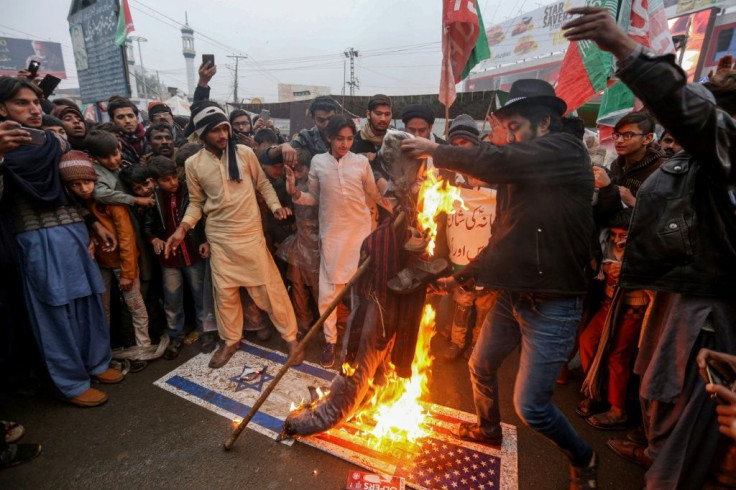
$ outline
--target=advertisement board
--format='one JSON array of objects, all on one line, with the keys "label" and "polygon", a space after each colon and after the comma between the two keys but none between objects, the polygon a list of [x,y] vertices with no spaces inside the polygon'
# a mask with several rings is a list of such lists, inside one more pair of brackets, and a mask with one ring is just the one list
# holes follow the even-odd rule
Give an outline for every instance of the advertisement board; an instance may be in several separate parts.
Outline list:
[{"label": "advertisement board", "polygon": [[27,68],[31,60],[40,62],[39,74],[50,74],[63,79],[67,79],[60,43],[4,37],[0,37],[0,75],[16,76],[19,70]]},{"label": "advertisement board", "polygon": [[668,21],[671,34],[675,45],[677,61],[683,69],[687,73],[689,82],[694,82],[699,62],[704,50],[704,43],[709,21],[714,10],[703,10],[698,12],[674,18]]},{"label": "advertisement board", "polygon": [[112,95],[130,96],[130,91],[123,47],[115,46],[114,41],[118,20],[117,12],[118,4],[116,0],[98,0],[97,2],[70,15],[68,19],[82,102],[91,103],[107,100]]},{"label": "advertisement board", "polygon": [[566,49],[569,43],[564,37],[561,26],[571,18],[565,13],[570,8],[584,5],[585,0],[569,0],[556,2],[528,12],[491,27],[486,31],[491,54],[490,58],[479,65],[476,71],[485,69],[502,64],[513,63],[523,60],[562,51]]}]

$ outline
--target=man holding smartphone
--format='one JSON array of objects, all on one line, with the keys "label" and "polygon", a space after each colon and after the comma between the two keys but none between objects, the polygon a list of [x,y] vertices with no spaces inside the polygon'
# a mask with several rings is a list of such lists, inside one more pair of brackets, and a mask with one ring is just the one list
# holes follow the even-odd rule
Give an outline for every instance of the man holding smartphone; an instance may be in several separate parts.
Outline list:
[{"label": "man holding smartphone", "polygon": [[66,194],[59,177],[60,156],[69,149],[67,142],[46,131],[42,143],[34,145],[34,139],[28,132],[36,132],[41,125],[40,89],[27,78],[0,77],[0,159],[3,170],[2,206],[8,217],[12,216],[28,316],[42,358],[57,389],[70,403],[80,406],[98,406],[107,400],[105,393],[90,386],[92,377],[103,383],[116,383],[123,380],[122,373],[108,368],[111,357],[108,328],[99,292],[104,291],[100,274],[88,251],[90,238],[85,221],[98,233],[103,249],[113,249],[115,245],[107,231]]},{"label": "man holding smartphone", "polygon": [[705,84],[688,84],[686,75],[670,55],[653,56],[623,32],[607,9],[583,7],[571,9],[567,13],[577,17],[562,26],[569,41],[594,41],[601,50],[612,53],[618,62],[617,75],[684,149],[662,164],[639,188],[621,270],[621,287],[628,289],[643,289],[655,291],[643,332],[634,371],[641,376],[640,398],[647,441],[646,447],[633,445],[631,441],[612,439],[608,444],[616,453],[639,464],[643,464],[642,453],[653,462],[645,476],[647,488],[702,488],[708,478],[711,463],[721,455],[718,438],[714,436],[718,421],[693,358],[703,348],[726,352],[736,352],[736,218],[729,194],[736,182],[736,71],[715,75]]}]

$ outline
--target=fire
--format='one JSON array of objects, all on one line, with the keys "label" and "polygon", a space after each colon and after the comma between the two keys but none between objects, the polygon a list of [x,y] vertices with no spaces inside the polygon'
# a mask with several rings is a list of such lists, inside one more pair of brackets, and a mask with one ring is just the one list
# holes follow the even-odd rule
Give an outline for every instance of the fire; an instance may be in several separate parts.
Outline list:
[{"label": "fire", "polygon": [[453,212],[459,207],[466,210],[458,188],[451,185],[445,180],[437,177],[436,172],[432,169],[428,169],[425,174],[426,178],[423,182],[420,189],[417,206],[418,210],[417,215],[419,226],[430,235],[430,240],[427,246],[427,252],[431,257],[434,253],[436,236],[437,236],[437,225],[436,218],[439,213],[444,212],[449,214]]},{"label": "fire", "polygon": [[430,305],[425,305],[413,361],[411,379],[401,379],[392,372],[387,375],[387,384],[377,391],[370,403],[354,416],[354,421],[363,428],[372,445],[379,447],[383,445],[389,446],[397,441],[406,441],[413,443],[429,434],[423,423],[427,415],[423,406],[420,402],[422,396],[428,392],[428,378],[433,358],[429,353],[429,344],[434,331],[435,312]]}]

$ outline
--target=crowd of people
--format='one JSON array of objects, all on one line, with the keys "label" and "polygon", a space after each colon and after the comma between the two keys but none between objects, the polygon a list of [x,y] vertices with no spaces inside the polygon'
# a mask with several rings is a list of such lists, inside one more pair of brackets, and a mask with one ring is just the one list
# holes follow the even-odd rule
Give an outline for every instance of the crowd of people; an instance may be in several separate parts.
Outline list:
[{"label": "crowd of people", "polygon": [[[691,85],[671,57],[652,56],[619,30],[606,10],[580,7],[566,27],[569,40],[591,40],[617,57],[620,77],[646,106],[622,117],[614,127],[615,156],[611,159],[579,119],[563,116],[568,108],[546,81],[521,79],[512,85],[507,104],[492,116],[491,132],[482,134],[472,116],[459,115],[450,123],[446,141],[433,134],[434,112],[429,105],[411,104],[395,115],[389,96],[371,96],[360,129],[332,97],[317,97],[308,109],[315,126],[286,139],[270,119],[237,109],[229,113],[209,98],[209,84],[217,70],[209,61],[201,66],[190,118],[177,118],[164,102],[150,102],[145,119],[130,99],[116,95],[107,102],[108,122],[90,123],[72,100],[45,100],[29,73],[0,78],[0,316],[4,317],[2,362],[9,383],[21,390],[27,382],[34,350],[62,398],[84,408],[103,404],[108,396],[91,383],[120,383],[125,375],[111,365],[114,346],[130,347],[175,360],[185,343],[198,342],[214,370],[228,364],[247,330],[266,341],[274,328],[285,342],[293,365],[305,359],[299,342],[317,317],[331,306],[359,267],[363,241],[401,206],[381,149],[393,120],[400,119],[411,137],[402,143],[404,154],[424,161],[411,190],[415,195],[429,173],[456,186],[465,206],[441,216],[435,256],[447,258],[452,274],[430,286],[438,309],[439,358],[452,363],[463,353],[469,365],[478,422],[459,425],[454,436],[481,444],[502,444],[497,369],[511,352],[522,345],[513,403],[521,420],[554,443],[570,460],[573,488],[595,488],[599,457],[552,402],[555,383],[568,383],[572,372],[583,374],[583,395],[576,412],[597,430],[633,430],[607,444],[617,454],[648,469],[645,482],[649,488],[697,488],[710,479],[736,486],[736,281],[736,177],[733,152],[736,129],[736,70],[722,70],[703,85]],[[338,340],[350,312],[349,302],[341,302],[324,323],[321,365],[329,369],[339,362]],[[17,443],[23,427],[6,421],[0,463],[4,467],[36,457],[41,446]],[[422,255],[428,241],[422,230],[411,229],[405,250]],[[145,369],[146,361],[133,359],[130,370]],[[398,288],[415,288],[411,278]]]}]

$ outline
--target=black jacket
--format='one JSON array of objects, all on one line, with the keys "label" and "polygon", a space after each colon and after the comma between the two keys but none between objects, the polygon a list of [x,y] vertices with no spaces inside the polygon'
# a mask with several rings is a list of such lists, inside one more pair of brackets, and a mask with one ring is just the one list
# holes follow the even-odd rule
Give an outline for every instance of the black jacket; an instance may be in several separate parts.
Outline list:
[{"label": "black jacket", "polygon": [[[145,240],[150,243],[155,238],[165,241],[170,237],[166,234],[165,224],[165,215],[162,207],[168,205],[165,201],[166,197],[165,193],[157,187],[153,195],[155,202],[155,206],[147,208],[144,220],[144,232]],[[206,237],[204,231],[204,226],[205,220],[200,220],[195,227],[187,232],[185,240],[188,249],[192,251],[196,262],[200,260],[199,255],[196,251],[200,245],[206,242]],[[178,200],[177,205],[178,212],[177,220],[180,224],[189,203],[189,193],[187,187],[186,182],[182,180],[177,195]],[[181,258],[181,254],[177,254],[178,260],[181,266],[185,265]],[[158,259],[163,260],[163,254],[161,254]]]},{"label": "black jacket", "polygon": [[587,288],[585,270],[590,258],[590,241],[594,224],[591,201],[594,189],[594,181],[589,155],[582,140],[568,133],[553,133],[527,141],[500,146],[484,143],[478,148],[463,148],[441,145],[434,154],[434,166],[455,170],[478,178],[490,184],[497,184],[497,214],[492,227],[492,236],[488,245],[459,275],[463,277],[477,277],[479,284],[490,288],[543,293],[570,294],[584,294]]},{"label": "black jacket", "polygon": [[686,83],[686,75],[674,62],[674,56],[648,57],[640,48],[620,65],[619,76],[684,148],[648,178],[638,192],[622,267],[621,280],[624,287],[634,289],[651,289],[676,293],[736,298],[736,206],[729,194],[736,182],[736,123],[728,113],[716,107],[712,94],[704,86]]}]

